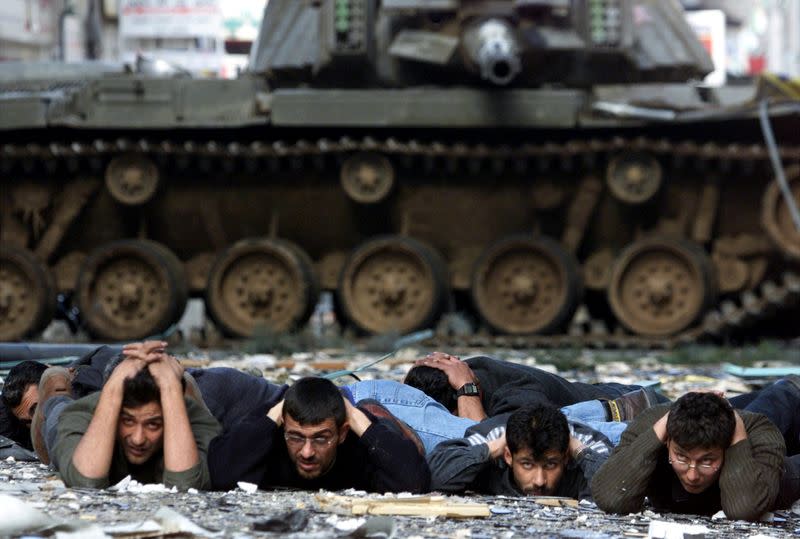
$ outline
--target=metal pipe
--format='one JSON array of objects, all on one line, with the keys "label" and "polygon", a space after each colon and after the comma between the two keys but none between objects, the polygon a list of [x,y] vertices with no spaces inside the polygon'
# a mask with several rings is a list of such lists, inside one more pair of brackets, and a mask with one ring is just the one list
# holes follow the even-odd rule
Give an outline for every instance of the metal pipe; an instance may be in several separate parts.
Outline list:
[{"label": "metal pipe", "polygon": [[478,67],[481,77],[499,86],[507,85],[521,72],[521,62],[519,54],[519,47],[513,26],[504,20],[496,18],[487,20],[469,27],[464,32],[462,42],[466,53],[470,60]]}]

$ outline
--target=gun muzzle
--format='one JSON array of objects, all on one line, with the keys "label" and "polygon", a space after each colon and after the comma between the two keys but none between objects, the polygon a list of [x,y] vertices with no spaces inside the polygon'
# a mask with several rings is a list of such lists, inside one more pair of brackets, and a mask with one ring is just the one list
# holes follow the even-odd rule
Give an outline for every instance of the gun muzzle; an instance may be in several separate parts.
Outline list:
[{"label": "gun muzzle", "polygon": [[481,77],[498,86],[506,85],[512,81],[521,70],[521,63],[519,55],[519,48],[513,27],[507,22],[501,19],[489,19],[473,25],[467,28],[463,35],[463,45],[469,58],[479,70]]}]

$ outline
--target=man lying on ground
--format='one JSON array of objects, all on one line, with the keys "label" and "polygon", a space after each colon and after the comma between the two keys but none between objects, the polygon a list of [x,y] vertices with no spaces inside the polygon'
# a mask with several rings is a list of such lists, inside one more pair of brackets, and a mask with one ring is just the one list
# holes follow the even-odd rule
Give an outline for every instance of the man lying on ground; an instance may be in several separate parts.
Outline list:
[{"label": "man lying on ground", "polygon": [[184,490],[190,488],[208,488],[210,484],[206,455],[209,442],[219,431],[219,425],[203,406],[184,397],[181,366],[158,347],[143,350],[119,363],[110,375],[101,391],[75,401],[62,388],[69,385],[70,373],[61,367],[51,367],[42,376],[39,387],[40,404],[35,414],[32,426],[33,444],[44,463],[51,460],[67,486],[78,487],[104,488],[129,475],[141,483],[159,483]]},{"label": "man lying on ground", "polygon": [[731,398],[730,402],[734,407],[741,408],[748,412],[764,415],[776,426],[783,436],[786,447],[786,456],[778,497],[775,502],[775,508],[787,508],[800,499],[800,375],[791,375],[755,392]]},{"label": "man lying on ground", "polygon": [[[351,396],[351,403],[370,399],[376,401],[395,417],[414,429],[426,452],[430,452],[440,441],[463,437],[466,429],[476,424],[476,420],[454,416],[440,404],[414,387],[390,380],[374,380],[353,383],[343,387]],[[255,409],[276,402],[287,386],[274,384],[260,377],[250,375],[235,369],[221,367],[205,369],[185,369],[186,393],[205,404],[225,430]],[[166,342],[150,341],[142,343],[131,343],[125,346],[122,355],[107,347],[101,347],[85,355],[76,362],[75,376],[72,380],[72,395],[76,398],[101,389],[104,376],[125,358],[124,353],[135,354],[146,347],[166,347]],[[614,444],[618,441],[625,424],[612,422],[604,423],[607,411],[599,401],[590,401],[561,408],[568,418],[588,423],[608,436]],[[31,397],[38,400],[37,387],[31,383]],[[448,383],[442,372],[431,369],[444,383]],[[43,371],[46,367],[39,363],[31,362]],[[29,439],[27,428],[24,435]]]},{"label": "man lying on ground", "polygon": [[[370,380],[353,383],[343,387],[343,391],[348,392],[357,403],[369,400],[377,401],[398,419],[414,430],[425,448],[425,452],[429,453],[442,442],[467,436],[465,432],[480,423],[468,418],[454,415],[438,402],[414,387],[390,380]],[[562,407],[561,412],[565,414],[569,421],[586,425],[600,432],[614,446],[618,441],[628,424],[620,422],[597,421],[598,417],[604,417],[603,406],[599,400]],[[501,414],[499,421],[504,427],[508,414]]]},{"label": "man lying on ground", "polygon": [[322,378],[308,377],[300,380],[286,390],[283,399],[269,407],[260,406],[211,442],[209,449],[209,465],[213,488],[225,490],[234,488],[239,481],[254,483],[261,488],[290,487],[314,490],[321,489],[336,490],[353,488],[376,492],[425,492],[429,490],[430,475],[426,462],[414,443],[403,435],[391,420],[371,417],[350,403],[332,382]]},{"label": "man lying on ground", "polygon": [[458,416],[480,421],[486,418],[513,411],[522,406],[537,404],[546,404],[561,407],[589,401],[601,401],[603,405],[591,404],[596,410],[592,417],[593,421],[630,421],[642,410],[660,402],[668,402],[667,398],[641,386],[612,383],[589,384],[569,381],[557,375],[532,367],[494,359],[486,356],[475,356],[462,361],[458,357],[440,352],[434,352],[416,362],[415,366],[408,372],[404,382],[426,393]]},{"label": "man lying on ground", "polygon": [[11,368],[5,380],[0,399],[0,435],[12,440],[24,448],[32,450],[30,431],[30,424],[39,401],[38,394],[38,386],[42,373],[48,368],[44,364],[34,361],[24,361]]},{"label": "man lying on ground", "polygon": [[628,513],[642,510],[646,496],[656,511],[711,515],[722,509],[729,519],[756,520],[773,508],[778,497],[784,468],[785,444],[780,431],[763,415],[745,411],[735,411],[728,401],[715,393],[688,393],[669,406],[658,406],[645,411],[628,427],[616,449],[594,476],[591,486],[593,496],[600,509],[615,513]]},{"label": "man lying on ground", "polygon": [[551,405],[525,406],[512,413],[490,418],[467,430],[466,437],[442,442],[428,455],[432,490],[448,492],[461,492],[471,490],[484,494],[517,496],[521,495],[560,496],[578,499],[591,499],[590,484],[592,476],[608,456],[613,445],[603,434],[581,423],[569,424],[563,413]]}]

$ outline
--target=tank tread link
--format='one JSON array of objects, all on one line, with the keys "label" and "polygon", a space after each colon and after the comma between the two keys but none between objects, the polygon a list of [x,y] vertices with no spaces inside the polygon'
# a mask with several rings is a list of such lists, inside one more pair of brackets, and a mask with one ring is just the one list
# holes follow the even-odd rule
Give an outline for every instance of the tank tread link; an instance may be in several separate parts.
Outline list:
[{"label": "tank tread link", "polygon": [[[783,271],[779,281],[767,280],[767,255],[800,259],[800,236],[793,229],[773,180],[762,195],[761,224],[766,234],[715,238],[711,232],[719,194],[709,184],[702,188],[695,216],[678,228],[692,230],[684,235],[669,226],[640,231],[617,257],[604,248],[576,259],[604,185],[590,172],[577,181],[573,199],[547,204],[547,191],[537,193],[541,210],[566,209],[567,217],[559,238],[538,233],[504,237],[470,259],[467,270],[448,256],[449,268],[436,248],[411,236],[405,223],[399,235],[373,237],[345,257],[309,257],[304,246],[270,236],[242,240],[217,255],[180,260],[166,245],[145,239],[108,242],[88,254],[70,252],[50,268],[59,286],[55,287],[43,261],[51,260],[65,234],[99,186],[103,174],[108,191],[122,206],[138,207],[157,193],[160,170],[168,160],[179,169],[222,170],[229,173],[266,161],[272,170],[327,170],[333,162],[341,168],[341,187],[356,204],[381,203],[394,188],[395,167],[406,170],[515,173],[604,169],[607,188],[621,204],[641,210],[661,188],[664,162],[674,170],[698,170],[712,176],[768,166],[769,153],[764,146],[647,138],[576,139],[558,143],[511,145],[345,137],[336,139],[235,143],[211,140],[105,139],[67,143],[0,145],[0,170],[32,176],[80,171],[79,177],[63,187],[62,198],[73,201],[54,210],[48,224],[34,211],[22,219],[40,231],[19,235],[4,213],[3,240],[4,286],[0,314],[3,341],[22,338],[39,332],[53,316],[54,290],[73,292],[88,330],[102,339],[135,340],[164,330],[179,319],[189,294],[205,295],[208,312],[227,335],[249,336],[260,323],[281,332],[303,325],[312,313],[320,287],[337,292],[338,315],[363,332],[409,331],[434,324],[450,302],[450,288],[468,292],[482,324],[501,336],[491,342],[512,346],[527,345],[668,346],[726,333],[795,304],[799,294],[796,274]],[[597,319],[563,333],[581,301],[584,288],[604,294],[620,328],[609,335]],[[778,148],[795,192],[800,178],[800,146]],[[32,257],[25,247],[36,242]],[[710,254],[700,244],[714,245]]]},{"label": "tank tread link", "polygon": [[512,336],[506,335],[493,335],[486,333],[469,335],[459,334],[450,334],[446,331],[441,331],[423,343],[429,346],[444,349],[461,346],[480,348],[490,347],[524,349],[540,348],[651,349],[670,349],[705,339],[720,340],[765,320],[769,320],[785,309],[796,307],[800,299],[800,275],[790,272],[784,272],[778,282],[769,280],[763,282],[759,290],[749,290],[723,302],[705,314],[700,324],[669,337],[655,338],[627,334],[623,332],[610,332],[604,320],[590,317],[579,321],[574,319],[566,333],[557,335]]}]

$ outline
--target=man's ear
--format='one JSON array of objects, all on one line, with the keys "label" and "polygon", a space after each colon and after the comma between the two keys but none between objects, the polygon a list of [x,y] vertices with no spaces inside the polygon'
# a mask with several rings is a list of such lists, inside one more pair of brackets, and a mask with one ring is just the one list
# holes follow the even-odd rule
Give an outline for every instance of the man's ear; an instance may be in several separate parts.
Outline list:
[{"label": "man's ear", "polygon": [[504,446],[504,452],[503,457],[507,465],[510,467],[512,466],[512,454],[508,446]]},{"label": "man's ear", "polygon": [[339,428],[339,431],[337,445],[342,444],[345,440],[350,429],[349,424],[346,420]]}]

